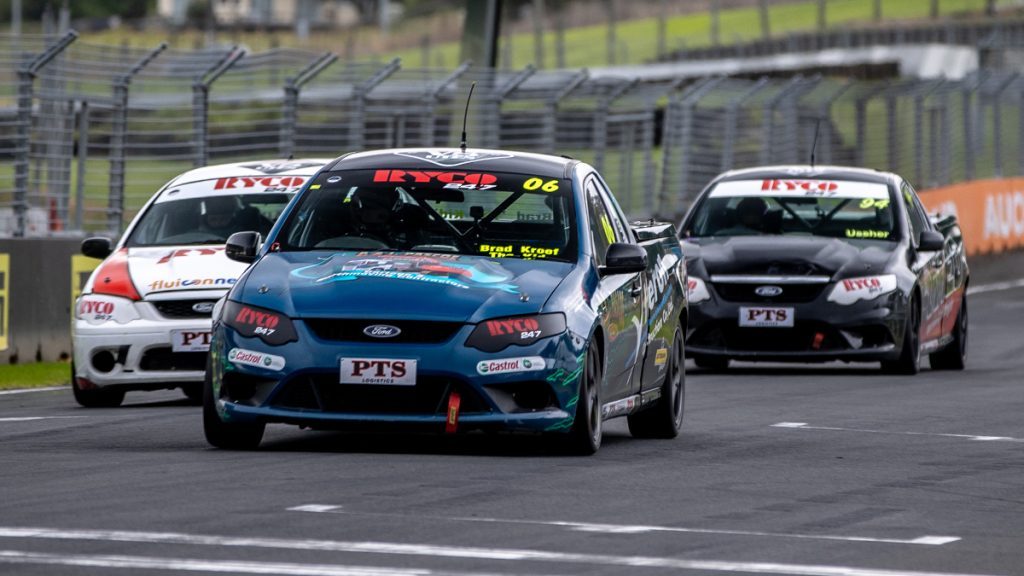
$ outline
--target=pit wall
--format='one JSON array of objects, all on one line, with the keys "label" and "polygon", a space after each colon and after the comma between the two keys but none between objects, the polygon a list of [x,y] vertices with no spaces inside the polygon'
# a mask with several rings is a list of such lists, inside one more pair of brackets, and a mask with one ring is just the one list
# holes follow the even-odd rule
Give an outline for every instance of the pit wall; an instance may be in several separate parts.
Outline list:
[{"label": "pit wall", "polygon": [[956,213],[968,255],[996,254],[1024,247],[1024,178],[1004,178],[973,181],[922,191],[920,195],[922,202],[930,213]]}]

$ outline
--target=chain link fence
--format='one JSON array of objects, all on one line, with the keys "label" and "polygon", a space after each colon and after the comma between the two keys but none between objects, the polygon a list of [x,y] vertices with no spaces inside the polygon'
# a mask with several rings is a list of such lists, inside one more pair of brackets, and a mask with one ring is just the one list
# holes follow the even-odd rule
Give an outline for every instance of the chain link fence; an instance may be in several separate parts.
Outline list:
[{"label": "chain link fence", "polygon": [[677,218],[703,186],[720,171],[763,164],[810,162],[812,148],[819,164],[859,165],[902,173],[922,189],[970,179],[1024,174],[1024,76],[987,70],[962,80],[855,80],[815,76],[757,78],[717,77],[650,82],[631,77],[597,76],[585,70],[484,70],[465,63],[455,68],[409,68],[399,62],[343,62],[333,54],[284,49],[249,54],[241,47],[183,51],[161,45],[146,49],[89,44],[68,33],[0,39],[0,236],[78,235],[87,232],[116,233],[165,181],[192,167],[229,161],[310,156],[333,157],[349,151],[398,146],[457,146],[466,96],[472,83],[476,86],[469,113],[469,145],[565,154],[594,164],[603,174],[629,215]]}]

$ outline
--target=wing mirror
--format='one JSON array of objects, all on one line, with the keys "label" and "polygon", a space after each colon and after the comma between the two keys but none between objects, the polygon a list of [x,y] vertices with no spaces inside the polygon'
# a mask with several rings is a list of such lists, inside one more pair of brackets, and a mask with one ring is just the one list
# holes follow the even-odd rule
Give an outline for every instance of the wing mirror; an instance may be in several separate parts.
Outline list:
[{"label": "wing mirror", "polygon": [[647,251],[639,245],[624,243],[612,243],[607,250],[605,260],[606,264],[598,269],[601,276],[637,273],[645,271],[647,267]]},{"label": "wing mirror", "polygon": [[923,230],[919,238],[918,249],[920,251],[940,251],[943,249],[945,241],[945,237],[939,232],[931,230]]},{"label": "wing mirror", "polygon": [[104,259],[112,253],[112,243],[110,238],[104,237],[93,237],[83,240],[80,249],[82,254],[88,257],[99,259]]},{"label": "wing mirror", "polygon": [[251,263],[255,260],[260,241],[260,233],[253,231],[244,231],[232,234],[227,240],[225,246],[225,254],[229,259],[245,263]]}]

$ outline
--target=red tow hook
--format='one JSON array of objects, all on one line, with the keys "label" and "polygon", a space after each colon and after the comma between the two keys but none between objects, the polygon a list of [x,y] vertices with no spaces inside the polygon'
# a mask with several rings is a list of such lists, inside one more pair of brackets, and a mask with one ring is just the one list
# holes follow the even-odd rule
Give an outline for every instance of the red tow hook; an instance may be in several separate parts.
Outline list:
[{"label": "red tow hook", "polygon": [[812,342],[812,347],[815,351],[820,349],[825,338],[825,334],[821,332],[817,332],[814,337],[813,344]]},{"label": "red tow hook", "polygon": [[457,432],[460,403],[460,394],[456,391],[452,391],[449,396],[445,429],[445,434],[453,434]]}]

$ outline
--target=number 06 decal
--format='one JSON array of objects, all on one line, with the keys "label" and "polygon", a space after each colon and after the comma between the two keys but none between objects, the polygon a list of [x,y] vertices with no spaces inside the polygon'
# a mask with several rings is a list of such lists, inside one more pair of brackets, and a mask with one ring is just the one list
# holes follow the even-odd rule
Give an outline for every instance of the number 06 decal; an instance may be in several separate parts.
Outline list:
[{"label": "number 06 decal", "polygon": [[550,180],[546,182],[538,177],[532,177],[525,181],[523,185],[523,189],[529,191],[534,191],[539,189],[545,192],[555,192],[559,190],[559,184],[557,180]]}]

